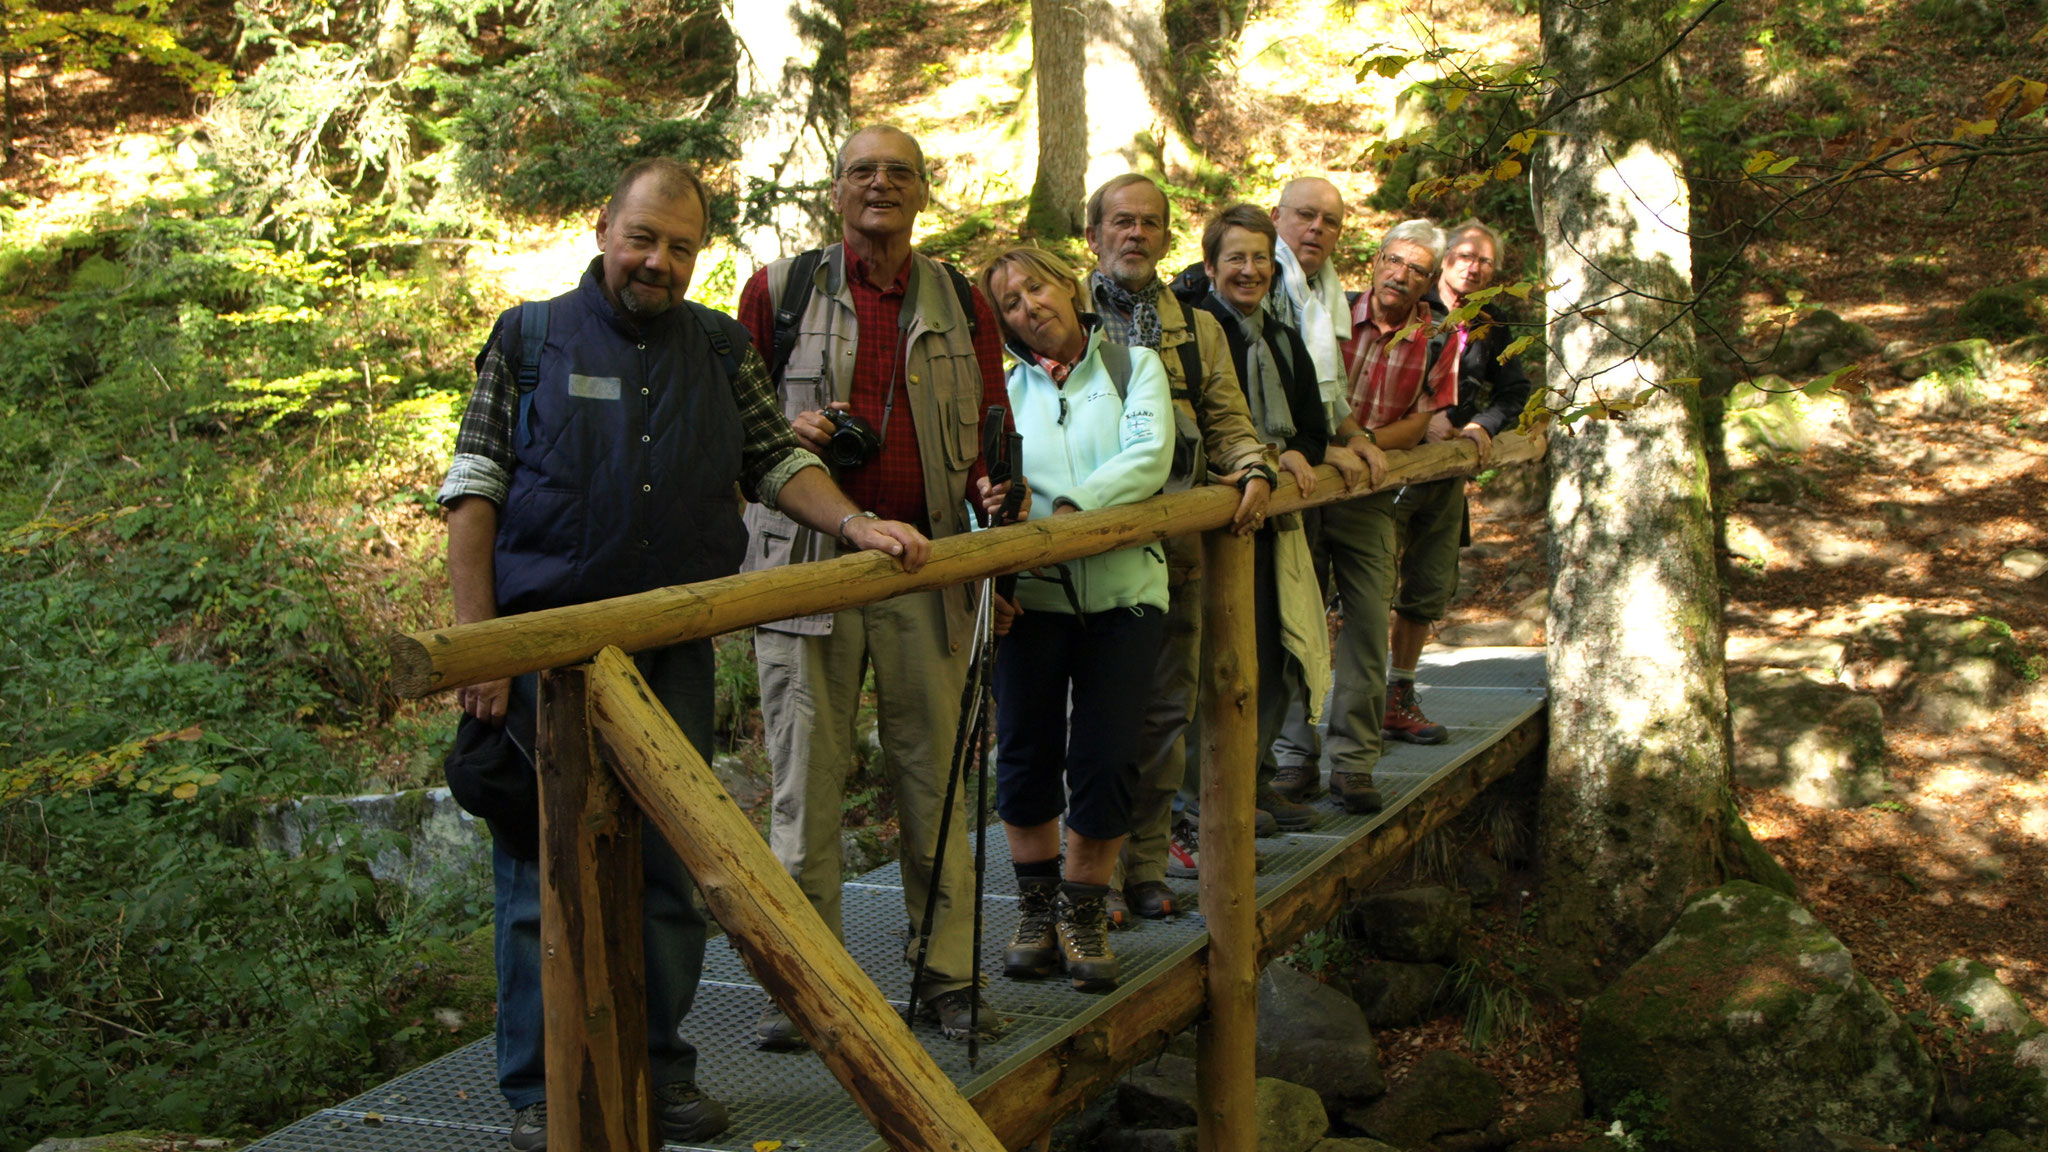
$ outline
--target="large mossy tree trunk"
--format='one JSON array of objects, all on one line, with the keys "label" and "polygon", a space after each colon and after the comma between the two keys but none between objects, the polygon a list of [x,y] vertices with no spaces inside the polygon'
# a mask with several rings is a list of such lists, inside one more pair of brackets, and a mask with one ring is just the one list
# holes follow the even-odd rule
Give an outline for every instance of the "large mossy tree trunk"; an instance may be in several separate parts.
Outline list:
[{"label": "large mossy tree trunk", "polygon": [[741,46],[737,90],[743,104],[738,171],[742,184],[743,213],[740,243],[755,267],[818,245],[834,234],[828,192],[834,156],[851,120],[845,25],[847,0],[775,0],[767,3],[739,3],[731,6],[731,27]]},{"label": "large mossy tree trunk", "polygon": [[[1682,385],[1618,419],[1590,418],[1551,438],[1549,667],[1551,699],[1549,775],[1541,807],[1545,934],[1562,947],[1627,961],[1643,954],[1672,924],[1689,892],[1719,882],[1729,785],[1721,610],[1697,389]],[[1607,0],[1596,5],[1547,0],[1542,9],[1542,48],[1557,78],[1549,137],[1537,154],[1533,176],[1550,283],[1550,385],[1571,392],[1567,407],[1622,399],[1695,375],[1691,322],[1679,312],[1692,293],[1688,198],[1678,151],[1678,76],[1670,55],[1608,92],[1590,95],[1657,57],[1676,33],[1682,4],[1665,0]]]}]

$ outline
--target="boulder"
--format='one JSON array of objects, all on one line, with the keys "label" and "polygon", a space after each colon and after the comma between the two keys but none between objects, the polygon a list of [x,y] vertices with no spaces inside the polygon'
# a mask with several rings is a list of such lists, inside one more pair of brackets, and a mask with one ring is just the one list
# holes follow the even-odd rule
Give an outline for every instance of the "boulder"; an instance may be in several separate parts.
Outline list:
[{"label": "boulder", "polygon": [[1586,1007],[1579,1051],[1580,1072],[1591,1104],[1604,1113],[1634,1092],[1670,1102],[1663,1119],[1676,1147],[1717,1149],[1723,1152],[1772,1152],[1778,1141],[1815,1124],[1826,1130],[1896,1142],[1917,1135],[1932,1112],[1936,1088],[1935,1067],[1883,998],[1854,967],[1847,949],[1803,908],[1779,893],[1746,881],[1734,881],[1693,898],[1665,938]]},{"label": "boulder", "polygon": [[1756,349],[1756,353],[1766,357],[1765,367],[1771,373],[1788,376],[1810,373],[1823,374],[1860,356],[1877,352],[1880,346],[1872,330],[1863,325],[1847,321],[1830,310],[1816,309],[1808,312],[1779,335]]},{"label": "boulder", "polygon": [[1752,671],[1730,670],[1727,679],[1733,741],[1734,777],[1739,784],[1777,789],[1810,806],[1830,808],[1862,806],[1883,796],[1884,727],[1882,709],[1874,698],[1806,672],[1792,669],[1767,668]]},{"label": "boulder", "polygon": [[1447,969],[1440,964],[1370,961],[1356,966],[1351,975],[1352,994],[1373,1026],[1385,1028],[1406,1027],[1434,1017],[1443,1003],[1442,995]]},{"label": "boulder", "polygon": [[1783,668],[1803,668],[1820,672],[1830,679],[1837,678],[1846,661],[1848,647],[1842,642],[1816,637],[1772,637],[1732,634],[1726,639],[1725,654],[1727,662],[1737,664],[1764,665]]},{"label": "boulder", "polygon": [[1197,1125],[1195,1060],[1164,1054],[1136,1067],[1116,1087],[1116,1112],[1122,1127],[1135,1130],[1192,1128]]},{"label": "boulder", "polygon": [[2018,339],[2048,329],[2048,277],[1983,288],[1971,295],[1958,311],[1956,318],[1961,329],[1973,336],[2001,343]]},{"label": "boulder", "polygon": [[1797,386],[1776,375],[1764,375],[1735,385],[1726,401],[1722,419],[1722,441],[1724,450],[1735,459],[1780,455],[1798,455],[1811,446],[1814,434],[1807,415],[1810,403]]},{"label": "boulder", "polygon": [[1922,988],[1970,1024],[1975,1035],[1970,1038],[1971,1059],[1964,1062],[1960,1083],[1950,1086],[1946,1119],[1971,1130],[2003,1129],[2038,1134],[2048,1123],[2048,1030],[2028,1012],[2025,1003],[1984,964],[1958,956],[1937,967],[1923,980]]},{"label": "boulder", "polygon": [[1990,966],[1964,957],[1955,957],[1937,967],[1922,980],[1923,989],[1972,1025],[1975,1030],[1988,1034],[2009,1033],[2019,1036],[2028,1036],[2044,1030],[2017,995],[1999,981]]},{"label": "boulder", "polygon": [[1368,896],[1351,906],[1349,920],[1352,938],[1362,941],[1367,949],[1379,958],[1415,963],[1437,963],[1453,959],[1458,939],[1471,920],[1470,896],[1439,886],[1434,886]]},{"label": "boulder", "polygon": [[1475,847],[1463,856],[1458,867],[1458,883],[1470,896],[1475,904],[1484,907],[1492,904],[1504,894],[1510,881],[1509,871],[1490,851]]},{"label": "boulder", "polygon": [[1540,1140],[1571,1129],[1585,1119],[1585,1099],[1582,1089],[1573,1088],[1516,1103],[1518,1110],[1503,1118],[1498,1126],[1503,1136],[1511,1142]]},{"label": "boulder", "polygon": [[1465,1056],[1452,1050],[1437,1050],[1424,1054],[1405,1077],[1390,1090],[1386,1097],[1366,1109],[1346,1111],[1345,1120],[1370,1136],[1404,1148],[1412,1148],[1442,1134],[1482,1130],[1494,1121],[1504,1092],[1500,1082]]},{"label": "boulder", "polygon": [[1990,341],[1982,339],[1968,339],[1932,347],[1900,359],[1893,367],[1897,376],[1906,380],[1917,380],[1932,376],[1956,380],[1984,381],[1991,377],[1996,365],[1996,357]]},{"label": "boulder", "polygon": [[1723,486],[1722,492],[1734,502],[1798,505],[1807,495],[1806,483],[1800,475],[1790,469],[1771,467],[1750,467],[1737,469],[1730,473]]},{"label": "boulder", "polygon": [[1944,734],[1983,725],[2001,708],[2019,680],[2012,670],[2024,662],[2025,655],[2005,625],[1987,619],[1918,612],[1899,612],[1875,618],[1858,627],[1851,650],[1849,672],[1859,686],[1878,692],[1898,690],[1905,695],[1905,708],[1937,732]]},{"label": "boulder", "polygon": [[2048,572],[2048,554],[2032,548],[2018,548],[2005,552],[2000,561],[2002,568],[2023,580],[2033,580]]},{"label": "boulder", "polygon": [[1327,1113],[1318,1095],[1307,1087],[1268,1077],[1260,1077],[1256,1083],[1256,1152],[1307,1152],[1327,1135],[1329,1128]]},{"label": "boulder", "polygon": [[2003,1129],[1994,1129],[1984,1135],[1975,1148],[1975,1152],[2041,1152],[2042,1145],[2039,1141],[2031,1142]]},{"label": "boulder", "polygon": [[1365,1011],[1348,996],[1283,962],[1269,963],[1258,983],[1257,1075],[1280,1079],[1312,1089],[1330,1107],[1372,1099],[1386,1091],[1377,1048]]}]

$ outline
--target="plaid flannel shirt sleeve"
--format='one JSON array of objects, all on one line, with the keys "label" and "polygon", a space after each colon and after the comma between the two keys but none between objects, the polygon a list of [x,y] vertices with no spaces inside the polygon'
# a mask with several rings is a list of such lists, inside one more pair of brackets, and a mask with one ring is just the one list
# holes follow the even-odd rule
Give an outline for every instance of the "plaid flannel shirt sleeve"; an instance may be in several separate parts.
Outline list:
[{"label": "plaid flannel shirt sleeve", "polygon": [[824,467],[821,460],[803,446],[783,414],[774,389],[770,385],[766,365],[757,349],[749,345],[731,385],[743,428],[742,463],[739,481],[742,495],[773,510],[779,510],[778,499],[784,484],[805,467]]},{"label": "plaid flannel shirt sleeve", "polygon": [[517,402],[517,381],[498,341],[493,339],[481,357],[476,383],[459,425],[454,458],[436,497],[444,507],[467,495],[480,495],[503,507],[517,460],[513,442]]}]

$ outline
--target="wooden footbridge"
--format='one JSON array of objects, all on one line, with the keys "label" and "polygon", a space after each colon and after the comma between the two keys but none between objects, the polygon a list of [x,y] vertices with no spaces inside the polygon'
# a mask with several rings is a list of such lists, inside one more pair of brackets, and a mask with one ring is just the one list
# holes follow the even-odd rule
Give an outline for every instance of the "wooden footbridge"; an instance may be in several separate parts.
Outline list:
[{"label": "wooden footbridge", "polygon": [[[872,553],[403,637],[393,643],[401,690],[415,696],[507,675],[542,670],[543,988],[552,1148],[639,1151],[657,1146],[645,1046],[638,902],[641,823],[676,847],[725,933],[711,942],[687,1037],[699,1047],[699,1084],[730,1107],[733,1126],[706,1149],[978,1150],[1026,1148],[1182,1030],[1196,1025],[1202,1149],[1249,1152],[1254,1146],[1255,982],[1259,968],[1312,931],[1543,743],[1545,689],[1539,649],[1472,649],[1426,658],[1417,678],[1427,712],[1453,732],[1445,746],[1391,746],[1376,772],[1390,803],[1374,817],[1347,816],[1326,800],[1324,822],[1311,833],[1253,841],[1254,682],[1250,542],[1225,533],[1237,494],[1219,487],[935,542],[932,561],[915,575]],[[990,1004],[1009,1027],[969,1068],[964,1049],[900,1018],[910,974],[902,958],[903,904],[893,864],[847,884],[841,949],[622,653],[1062,561],[1187,532],[1205,532],[1205,641],[1201,739],[1206,771],[1200,832],[1204,859],[1195,913],[1112,936],[1125,980],[1108,995],[1078,994],[1061,979],[1023,984],[1000,976],[1000,954],[1015,924],[1015,893],[1002,836],[991,829],[984,959]],[[497,1090],[491,1041],[482,1041],[275,1133],[252,1147],[279,1151],[503,1150],[512,1117]],[[1472,472],[1476,454],[1465,441],[1394,453],[1384,487]],[[772,996],[812,1041],[809,1053],[763,1053],[752,1047],[753,1023]],[[1328,466],[1312,498],[1284,481],[1269,510],[1275,514],[1349,497]],[[1493,459],[1504,464],[1542,455],[1541,437],[1497,439]]]}]

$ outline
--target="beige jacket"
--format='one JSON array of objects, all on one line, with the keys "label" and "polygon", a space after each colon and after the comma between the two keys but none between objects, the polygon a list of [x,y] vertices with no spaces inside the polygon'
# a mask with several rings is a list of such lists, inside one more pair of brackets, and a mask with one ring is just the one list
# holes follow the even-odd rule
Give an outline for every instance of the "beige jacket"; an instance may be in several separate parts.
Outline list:
[{"label": "beige jacket", "polygon": [[[931,537],[936,539],[967,531],[971,525],[965,499],[969,471],[979,456],[984,391],[971,328],[946,268],[930,258],[914,253],[909,295],[914,304],[907,340],[906,394],[918,444]],[[816,269],[813,293],[798,326],[797,339],[778,390],[786,418],[849,397],[859,335],[843,245],[834,243]],[[837,542],[761,505],[750,503],[743,518],[751,536],[743,572],[837,556]],[[949,648],[956,651],[969,640],[972,623],[968,589],[958,586],[943,591]],[[802,635],[826,635],[833,629],[831,613],[775,621],[761,627]],[[767,284],[772,301],[780,302],[792,260],[787,257],[769,266]]]},{"label": "beige jacket", "polygon": [[[1197,465],[1210,477],[1228,475],[1256,462],[1277,469],[1276,457],[1261,443],[1251,422],[1248,406],[1236,375],[1226,338],[1216,319],[1204,311],[1187,309],[1170,290],[1161,290],[1158,301],[1162,335],[1159,352],[1169,378],[1179,435],[1198,444]],[[1200,539],[1193,534],[1165,541],[1170,588],[1200,576]],[[1194,339],[1204,379],[1190,386],[1180,345]]]}]

